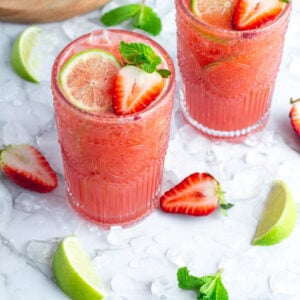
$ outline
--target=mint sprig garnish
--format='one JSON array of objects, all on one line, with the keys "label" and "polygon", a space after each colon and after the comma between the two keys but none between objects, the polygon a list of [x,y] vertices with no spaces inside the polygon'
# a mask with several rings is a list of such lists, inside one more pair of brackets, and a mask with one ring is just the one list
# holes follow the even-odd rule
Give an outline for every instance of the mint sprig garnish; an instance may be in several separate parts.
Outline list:
[{"label": "mint sprig garnish", "polygon": [[148,45],[141,43],[127,43],[121,40],[119,47],[119,51],[123,57],[125,64],[133,65],[138,67],[148,73],[158,72],[162,77],[169,77],[171,73],[168,69],[156,69],[162,63],[161,57],[157,55],[153,49]]},{"label": "mint sprig garnish", "polygon": [[197,277],[189,274],[187,267],[183,267],[178,269],[177,273],[177,277],[178,283],[179,288],[187,290],[195,290],[197,293],[197,300],[229,300],[228,293],[222,281],[221,276],[223,269],[221,269],[214,275],[208,275],[200,277]]},{"label": "mint sprig garnish", "polygon": [[137,28],[145,31],[155,36],[161,32],[162,27],[161,20],[153,10],[152,8],[144,4],[145,1],[143,1],[139,4],[130,4],[118,7],[104,14],[100,19],[103,24],[107,26],[112,26],[120,24],[127,20],[132,19],[132,24],[133,28]]}]

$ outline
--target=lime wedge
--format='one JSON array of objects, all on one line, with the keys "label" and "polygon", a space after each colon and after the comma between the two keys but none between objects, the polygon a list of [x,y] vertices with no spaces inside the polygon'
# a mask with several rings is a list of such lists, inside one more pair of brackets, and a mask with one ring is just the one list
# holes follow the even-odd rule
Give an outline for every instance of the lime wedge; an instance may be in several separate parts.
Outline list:
[{"label": "lime wedge", "polygon": [[35,26],[31,26],[21,33],[15,41],[12,48],[11,57],[11,64],[15,72],[22,78],[26,80],[31,82],[38,83],[39,81],[36,75],[36,66],[32,64],[34,63],[30,56],[33,48],[36,44],[37,38],[41,32],[40,28]]},{"label": "lime wedge", "polygon": [[289,236],[292,232],[295,226],[297,219],[297,207],[292,195],[287,185],[282,181],[278,180],[274,182],[270,192],[269,192],[265,206],[261,217],[257,226],[256,231],[252,243],[254,245],[261,245],[268,246],[276,244],[280,242]]},{"label": "lime wedge", "polygon": [[58,82],[67,99],[75,106],[85,111],[96,113],[108,110],[112,105],[112,96],[111,92],[115,76],[121,67],[120,63],[114,55],[106,51],[96,48],[98,49],[91,49],[80,52],[72,56],[64,65],[60,71],[59,75]]},{"label": "lime wedge", "polygon": [[76,237],[71,236],[64,239],[59,245],[53,257],[52,268],[56,281],[60,288],[73,300],[99,300],[104,298],[101,282],[96,271],[93,267],[90,260],[79,244]]}]

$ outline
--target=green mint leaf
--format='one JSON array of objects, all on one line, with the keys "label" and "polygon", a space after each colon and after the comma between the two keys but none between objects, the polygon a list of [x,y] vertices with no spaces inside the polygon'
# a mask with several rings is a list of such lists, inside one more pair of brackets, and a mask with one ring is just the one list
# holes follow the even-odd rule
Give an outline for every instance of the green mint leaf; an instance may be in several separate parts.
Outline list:
[{"label": "green mint leaf", "polygon": [[215,300],[229,300],[228,292],[227,291],[222,281],[221,277],[218,277],[216,281],[216,284],[214,292],[212,296],[212,299]]},{"label": "green mint leaf", "polygon": [[134,16],[133,23],[133,27],[136,28],[143,30],[155,36],[159,34],[161,32],[162,26],[160,19],[150,6],[142,5],[140,10],[139,13]]},{"label": "green mint leaf", "polygon": [[139,29],[143,30],[155,36],[161,32],[162,26],[160,18],[156,14],[151,7],[144,5],[146,4],[140,3],[142,4],[130,4],[121,6],[114,9],[104,14],[100,19],[100,20],[104,25],[109,26],[117,25],[129,19],[133,18],[132,22],[132,26]]},{"label": "green mint leaf", "polygon": [[213,276],[209,279],[211,280],[207,280],[207,282],[201,286],[199,290],[199,294],[198,298],[201,299],[211,299],[212,296],[215,290],[216,286],[217,277]]},{"label": "green mint leaf", "polygon": [[137,14],[138,14],[141,8],[141,4],[131,4],[127,5],[121,6],[106,13],[100,18],[100,20],[104,25],[109,26],[117,25],[133,17]]},{"label": "green mint leaf", "polygon": [[198,294],[197,299],[200,300],[229,300],[228,293],[222,281],[221,276],[223,269],[221,269],[214,275],[210,275],[199,277],[194,276],[189,274],[187,267],[183,267],[178,269],[177,274],[178,286],[183,289],[190,290],[197,290]]},{"label": "green mint leaf", "polygon": [[178,269],[177,274],[177,279],[179,288],[189,290],[195,289],[199,289],[206,281],[199,277],[194,276],[189,274],[189,269],[188,271],[187,267],[182,267]]},{"label": "green mint leaf", "polygon": [[147,45],[142,43],[127,43],[123,41],[121,41],[119,48],[120,53],[121,53],[126,64],[129,64],[137,66],[149,73],[153,73],[157,70],[157,66],[161,64],[161,59],[150,46]]},{"label": "green mint leaf", "polygon": [[169,70],[165,69],[158,69],[157,71],[163,78],[167,78],[170,77],[171,73]]}]

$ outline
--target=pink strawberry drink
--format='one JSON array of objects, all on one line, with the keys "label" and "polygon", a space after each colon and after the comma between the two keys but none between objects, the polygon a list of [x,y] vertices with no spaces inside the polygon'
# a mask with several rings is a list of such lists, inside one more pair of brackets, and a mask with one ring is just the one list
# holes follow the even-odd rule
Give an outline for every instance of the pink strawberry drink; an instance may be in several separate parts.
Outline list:
[{"label": "pink strawberry drink", "polygon": [[[118,224],[126,225],[139,220],[149,214],[158,203],[157,197],[160,191],[164,162],[169,136],[169,131],[175,84],[175,76],[173,63],[165,50],[152,40],[142,35],[136,33],[118,30],[99,30],[81,37],[69,44],[58,56],[54,64],[52,76],[52,85],[58,132],[64,166],[67,199],[73,208],[82,216],[105,227]],[[69,58],[82,50],[98,48],[112,53],[121,61],[118,49],[120,41],[144,43],[151,46],[162,59],[162,67],[169,69],[172,74],[170,78],[165,79],[163,90],[155,100],[142,111],[122,116],[118,116],[109,108],[96,113],[84,111],[71,103],[65,96],[60,87],[58,80],[62,67]],[[107,81],[111,79],[102,78]]]},{"label": "pink strawberry drink", "polygon": [[[255,29],[243,30],[237,30],[232,27],[232,16],[238,0],[218,0],[198,1],[200,7],[199,11],[207,11],[196,16],[191,7],[191,0],[177,0],[176,4],[177,16],[178,57],[180,70],[183,82],[181,106],[184,117],[189,123],[205,135],[215,138],[238,140],[248,134],[262,129],[266,123],[270,113],[271,100],[275,82],[281,59],[285,34],[288,22],[291,4],[287,4],[283,12],[272,21],[266,23]],[[210,5],[219,5],[216,7],[204,7]]]}]

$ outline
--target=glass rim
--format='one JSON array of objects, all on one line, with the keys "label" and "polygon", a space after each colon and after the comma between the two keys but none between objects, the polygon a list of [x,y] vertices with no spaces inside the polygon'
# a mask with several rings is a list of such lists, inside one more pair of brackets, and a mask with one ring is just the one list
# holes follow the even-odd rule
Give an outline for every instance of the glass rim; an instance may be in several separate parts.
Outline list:
[{"label": "glass rim", "polygon": [[257,33],[261,33],[267,31],[271,31],[274,26],[287,15],[289,15],[289,13],[291,9],[292,4],[292,0],[289,1],[289,2],[283,11],[276,20],[272,21],[268,24],[264,26],[258,28],[246,30],[240,30],[242,31],[232,29],[228,29],[220,28],[214,25],[209,24],[202,21],[194,15],[192,11],[188,7],[186,4],[187,0],[176,0],[179,4],[184,12],[184,13],[193,23],[198,25],[205,29],[209,30],[211,32],[222,35],[222,34],[232,38],[250,37],[256,34]]},{"label": "glass rim", "polygon": [[[171,57],[165,49],[155,41],[149,37],[143,34],[131,31],[120,29],[96,29],[75,39],[66,45],[59,53],[54,61],[51,74],[51,85],[58,97],[63,100],[63,102],[71,108],[80,113],[96,120],[107,121],[122,123],[133,121],[142,118],[142,116],[150,112],[160,104],[170,94],[175,87],[175,67],[173,61]],[[87,39],[93,34],[103,33],[101,32],[108,32],[113,34],[128,35],[137,38],[139,43],[142,40],[151,44],[155,51],[158,50],[160,55],[163,59],[167,65],[171,73],[172,74],[170,78],[167,78],[166,85],[163,90],[161,94],[147,107],[141,111],[126,115],[122,116],[117,115],[113,114],[99,114],[86,111],[77,107],[67,99],[58,84],[58,80],[59,70],[60,69],[59,65],[64,56],[73,45],[79,42]]]}]

